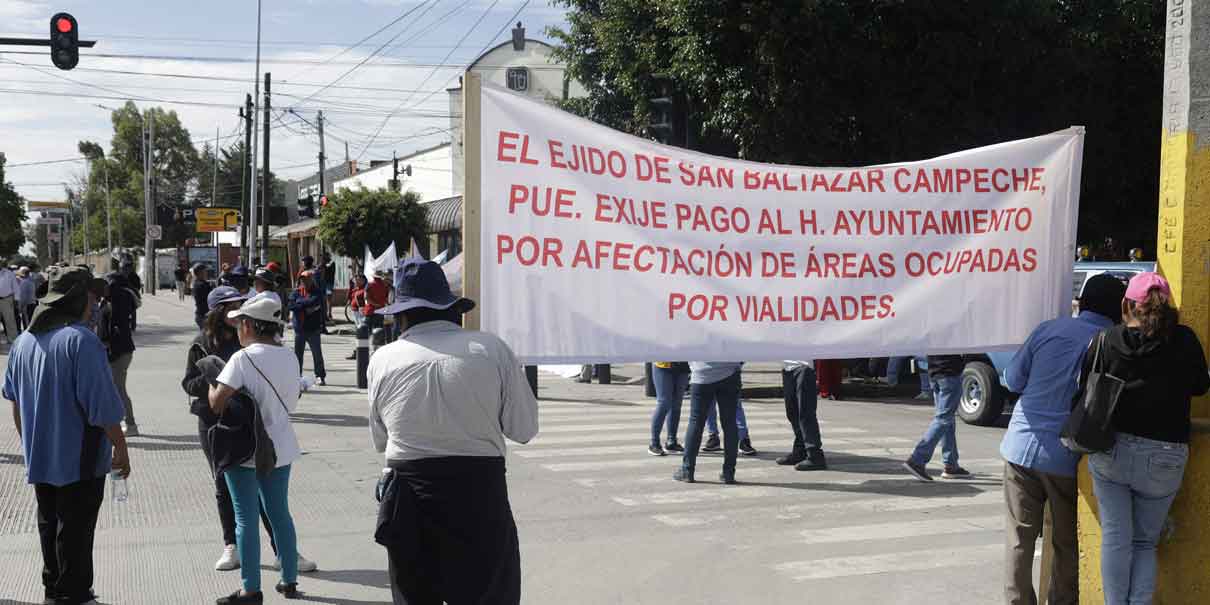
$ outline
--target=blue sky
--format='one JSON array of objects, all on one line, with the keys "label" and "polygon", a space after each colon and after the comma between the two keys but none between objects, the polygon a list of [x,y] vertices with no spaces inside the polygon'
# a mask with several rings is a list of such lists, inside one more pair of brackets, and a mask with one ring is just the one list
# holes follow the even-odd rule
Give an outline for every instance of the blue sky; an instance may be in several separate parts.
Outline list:
[{"label": "blue sky", "polygon": [[[83,39],[98,39],[96,48],[82,50],[78,69],[66,72],[53,68],[46,48],[0,47],[0,149],[12,164],[72,158],[80,139],[100,140],[107,148],[111,131],[108,110],[132,98],[141,106],[159,105],[176,111],[200,149],[204,141],[214,139],[216,126],[224,144],[234,141],[240,121],[236,113],[255,76],[256,0],[103,0],[0,0],[0,36],[47,36],[50,15],[62,10],[75,15]],[[508,40],[512,22],[523,21],[529,38],[546,39],[545,27],[563,24],[562,9],[534,0],[262,0],[262,71],[272,71],[275,108],[291,108],[313,124],[316,110],[323,109],[327,120],[327,152],[330,159],[343,160],[345,141],[353,158],[382,159],[447,140],[449,103],[445,92],[466,65],[490,44]],[[282,113],[272,136],[272,169],[286,179],[311,174],[318,149],[316,133],[297,117]],[[62,185],[84,173],[82,162],[10,168],[6,177],[28,199],[62,199]],[[352,45],[410,10],[410,15],[358,46]],[[98,53],[127,55],[118,59],[90,56]],[[335,87],[319,90],[352,69]],[[190,102],[195,105],[160,103],[141,99]],[[370,56],[392,37],[397,37],[378,54]],[[200,59],[187,61],[164,58],[182,56]],[[71,98],[83,94],[112,98]]]}]

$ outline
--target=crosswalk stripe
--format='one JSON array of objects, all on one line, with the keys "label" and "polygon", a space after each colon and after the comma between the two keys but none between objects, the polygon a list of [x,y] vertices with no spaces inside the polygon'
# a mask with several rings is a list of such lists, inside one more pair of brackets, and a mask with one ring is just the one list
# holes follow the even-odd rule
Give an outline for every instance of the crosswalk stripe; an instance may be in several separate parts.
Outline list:
[{"label": "crosswalk stripe", "polygon": [[883,513],[939,510],[955,507],[970,507],[1003,504],[1003,493],[998,489],[990,491],[980,491],[970,496],[894,496],[878,495],[869,498],[834,500],[801,504],[749,507],[733,512],[707,512],[667,513],[652,515],[653,520],[672,527],[690,527],[703,526],[739,518],[763,518],[771,515],[780,520],[796,520],[808,516],[813,519],[827,514],[849,515],[861,513]]},{"label": "crosswalk stripe", "polygon": [[[589,432],[593,431],[618,430],[639,427],[643,426],[640,422],[624,423],[599,423],[590,424],[552,425],[540,422],[540,433]],[[748,425],[775,426],[785,426],[787,422],[783,419],[749,419]],[[865,429],[849,427],[841,429],[831,429],[830,432],[857,433],[866,433]]]},{"label": "crosswalk stripe", "polygon": [[[869,462],[829,463],[828,471],[821,473],[803,473],[795,472],[792,467],[776,466],[771,463],[757,468],[743,468],[739,473],[740,480],[766,479],[772,477],[786,477],[804,481],[817,481],[821,483],[831,483],[851,485],[861,481],[852,481],[837,475],[883,473],[867,477],[863,480],[897,478],[913,481],[918,480],[904,472],[902,477],[888,477],[884,472],[902,469],[902,463],[896,460],[880,462]],[[575,483],[584,487],[592,488],[658,484],[666,484],[670,478],[668,473],[641,476],[580,478],[574,479]],[[1003,460],[999,458],[987,458],[985,459],[963,459],[962,464],[970,470],[979,471],[986,469],[989,473],[975,476],[976,480],[1000,480],[999,474],[990,472],[1003,467]],[[676,468],[678,458],[674,458],[671,467]]]},{"label": "crosswalk stripe", "polygon": [[[620,459],[553,463],[541,465],[544,469],[554,472],[574,472],[629,469],[665,465],[669,464],[668,457],[639,456]],[[829,451],[829,465],[840,462],[849,456],[861,456],[892,457],[905,459],[912,449],[888,448],[872,448],[850,451]],[[698,472],[703,472],[712,467],[716,469],[721,465],[722,455],[716,454],[701,454],[697,461]],[[770,461],[744,456],[739,456],[739,474],[741,478],[746,469],[756,465],[767,465]],[[511,453],[519,455],[523,448],[514,448]]]},{"label": "crosswalk stripe", "polygon": [[[607,455],[631,453],[638,455],[646,455],[646,439],[636,438],[632,435],[628,440],[633,443],[627,445],[595,446],[543,448],[532,445],[543,445],[536,440],[526,447],[520,449],[515,453],[520,457],[531,458],[576,457],[594,455]],[[831,446],[849,445],[900,445],[912,442],[908,439],[889,437],[874,437],[867,440],[855,440],[833,439],[828,442]]]},{"label": "crosswalk stripe", "polygon": [[800,534],[805,544],[829,544],[894,539],[964,533],[982,531],[1002,531],[1004,527],[1004,514],[998,515],[961,518],[949,518],[928,520],[839,527],[831,527],[803,530]]},{"label": "crosswalk stripe", "polygon": [[1002,558],[1004,547],[1001,543],[967,547],[944,548],[880,554],[828,558],[775,564],[774,569],[796,581],[803,581],[911,571],[925,571],[953,567],[989,564]]},{"label": "crosswalk stripe", "polygon": [[[527,444],[515,444],[519,447],[528,448],[552,445],[620,443],[634,443],[642,452],[648,443],[650,439],[646,431],[636,430],[632,426],[630,431],[598,432],[590,434],[576,434],[546,435],[540,434]],[[776,440],[789,442],[792,434],[788,426],[783,430],[778,430],[773,427],[753,427],[750,431],[750,437],[755,444],[770,443]],[[835,440],[827,439],[825,445]]]},{"label": "crosswalk stripe", "polygon": [[[650,418],[654,411],[654,407],[644,407],[640,408],[602,409],[577,409],[539,410],[539,418],[561,418],[565,417],[572,418],[590,416],[630,416]],[[784,410],[765,409],[758,409],[746,408],[744,417],[761,417],[778,418],[785,421],[786,416]],[[682,422],[688,418],[688,407],[682,408],[681,415]]]}]

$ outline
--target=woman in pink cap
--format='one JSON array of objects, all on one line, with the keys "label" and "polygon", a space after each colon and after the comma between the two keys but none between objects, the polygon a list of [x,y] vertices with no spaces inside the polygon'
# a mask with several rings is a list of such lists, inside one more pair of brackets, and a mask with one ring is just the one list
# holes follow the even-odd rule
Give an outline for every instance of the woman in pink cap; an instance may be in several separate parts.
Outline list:
[{"label": "woman in pink cap", "polygon": [[1122,306],[1123,323],[1104,332],[1104,339],[1096,337],[1084,359],[1081,385],[1086,381],[1099,350],[1103,371],[1127,382],[1111,419],[1117,442],[1110,451],[1090,455],[1089,463],[1099,507],[1102,532],[1101,568],[1105,602],[1110,605],[1151,603],[1156,581],[1156,546],[1170,507],[1180,487],[1188,456],[1191,398],[1210,391],[1210,376],[1201,344],[1192,329],[1180,323],[1167,280],[1155,273],[1140,273],[1130,280]]}]

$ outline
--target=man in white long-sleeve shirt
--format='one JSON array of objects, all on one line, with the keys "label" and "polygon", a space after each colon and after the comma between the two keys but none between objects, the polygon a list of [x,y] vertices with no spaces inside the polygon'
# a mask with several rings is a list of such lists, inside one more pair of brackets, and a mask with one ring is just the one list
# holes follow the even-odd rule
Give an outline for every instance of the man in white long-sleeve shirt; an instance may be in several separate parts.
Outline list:
[{"label": "man in white long-sleeve shirt", "polygon": [[18,330],[15,299],[18,283],[17,275],[6,265],[0,263],[0,317],[3,321],[6,338],[9,345],[14,343],[18,335]]},{"label": "man in white long-sleeve shirt", "polygon": [[396,604],[486,603],[513,604],[520,602],[520,558],[517,531],[507,496],[504,437],[525,444],[538,433],[537,404],[517,359],[507,345],[494,335],[460,328],[460,315],[474,308],[474,301],[452,295],[440,265],[417,258],[403,261],[395,275],[396,302],[377,313],[394,315],[403,332],[399,340],[375,352],[368,369],[369,423],[375,450],[384,453],[388,467],[379,488],[380,508],[375,540],[387,547],[393,598]]}]

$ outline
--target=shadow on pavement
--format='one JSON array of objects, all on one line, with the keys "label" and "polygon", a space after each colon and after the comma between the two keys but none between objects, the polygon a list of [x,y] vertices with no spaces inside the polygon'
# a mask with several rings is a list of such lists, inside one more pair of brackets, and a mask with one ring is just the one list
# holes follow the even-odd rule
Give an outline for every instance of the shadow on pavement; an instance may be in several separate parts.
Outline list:
[{"label": "shadow on pavement", "polygon": [[141,441],[141,437],[133,437],[127,440],[127,444],[130,449],[150,451],[190,451],[198,449],[200,445],[196,439],[188,443],[158,443]]},{"label": "shadow on pavement", "polygon": [[591,406],[638,407],[645,407],[640,404],[627,401],[612,399],[582,399],[574,400],[563,398],[549,398],[540,396],[536,399],[540,402],[574,403],[579,404],[584,404],[586,409]]},{"label": "shadow on pavement", "polygon": [[880,479],[867,481],[857,485],[847,485],[823,482],[781,483],[743,481],[742,472],[736,474],[739,485],[816,491],[823,492],[837,492],[867,494],[882,494],[906,497],[916,497],[927,498],[939,496],[974,496],[986,492],[976,487],[979,483],[971,480],[924,483],[908,483],[903,480]]},{"label": "shadow on pavement", "polygon": [[313,578],[326,581],[378,588],[389,589],[390,585],[387,571],[379,570],[349,569],[351,570],[320,570],[306,575],[307,578]]},{"label": "shadow on pavement", "polygon": [[39,603],[20,601],[8,599],[0,599],[0,605],[39,605]]},{"label": "shadow on pavement", "polygon": [[306,395],[326,395],[330,396],[337,395],[356,395],[360,393],[360,391],[356,389],[343,389],[339,390],[330,388],[337,385],[330,383],[325,387],[315,387],[306,391]]},{"label": "shadow on pavement", "polygon": [[177,443],[191,443],[195,444],[199,443],[199,438],[197,434],[189,435],[160,435],[141,433],[138,438]]},{"label": "shadow on pavement", "polygon": [[[170,337],[176,335],[187,335],[194,336],[198,331],[196,325],[173,325],[154,324],[150,325],[140,325],[134,333],[135,339],[140,340],[150,338],[161,338]],[[139,346],[152,346],[152,343],[138,342]]]},{"label": "shadow on pavement", "polygon": [[329,426],[346,427],[364,427],[368,426],[368,419],[364,416],[359,416],[339,414],[323,414],[301,413],[293,413],[290,418],[295,422],[309,424],[316,424]]},{"label": "shadow on pavement", "polygon": [[323,597],[312,595],[304,591],[300,591],[301,595],[298,600],[316,603],[321,603],[333,605],[382,605],[386,601],[368,601],[331,597]]}]

